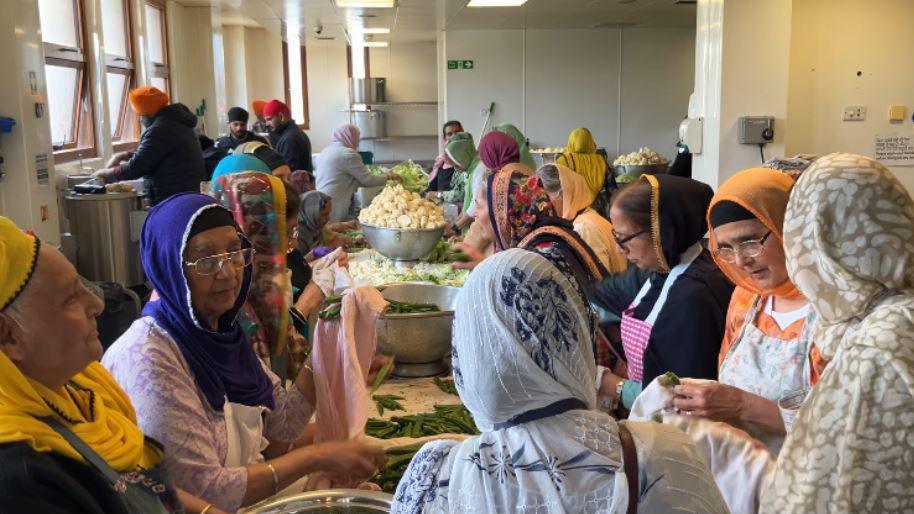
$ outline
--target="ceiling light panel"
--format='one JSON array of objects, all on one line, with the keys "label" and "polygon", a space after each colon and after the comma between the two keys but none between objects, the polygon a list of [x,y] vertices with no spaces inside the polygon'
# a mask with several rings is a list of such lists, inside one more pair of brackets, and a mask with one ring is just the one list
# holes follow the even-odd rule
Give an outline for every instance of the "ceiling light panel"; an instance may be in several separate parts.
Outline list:
[{"label": "ceiling light panel", "polygon": [[396,0],[336,0],[337,6],[343,8],[393,8]]},{"label": "ceiling light panel", "polygon": [[527,0],[470,0],[466,7],[516,7],[525,4]]}]

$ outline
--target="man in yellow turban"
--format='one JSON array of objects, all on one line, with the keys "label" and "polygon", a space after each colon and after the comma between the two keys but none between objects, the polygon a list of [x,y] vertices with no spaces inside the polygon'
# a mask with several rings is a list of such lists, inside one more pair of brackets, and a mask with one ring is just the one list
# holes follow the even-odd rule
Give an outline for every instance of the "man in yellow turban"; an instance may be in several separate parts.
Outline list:
[{"label": "man in yellow turban", "polygon": [[103,301],[88,288],[62,253],[20,230],[12,221],[0,215],[0,512],[48,512],[163,513],[180,511],[182,502],[192,512],[200,512],[206,505],[185,493],[175,493],[163,471],[161,446],[146,438],[136,424],[136,416],[129,398],[97,360],[103,354],[95,319],[103,311]]}]

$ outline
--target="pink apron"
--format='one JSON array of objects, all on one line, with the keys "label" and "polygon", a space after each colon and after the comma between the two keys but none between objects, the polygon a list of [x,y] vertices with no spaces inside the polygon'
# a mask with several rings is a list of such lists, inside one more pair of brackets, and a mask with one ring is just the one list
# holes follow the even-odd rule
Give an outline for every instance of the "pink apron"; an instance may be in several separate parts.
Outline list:
[{"label": "pink apron", "polygon": [[628,379],[641,383],[643,378],[643,355],[649,343],[653,326],[668,296],[668,292],[677,279],[691,264],[700,255],[702,248],[699,242],[682,253],[681,262],[670,271],[665,280],[660,294],[651,311],[644,321],[634,318],[634,311],[651,287],[651,283],[648,279],[630,306],[623,311],[621,322],[621,336],[627,362]]}]

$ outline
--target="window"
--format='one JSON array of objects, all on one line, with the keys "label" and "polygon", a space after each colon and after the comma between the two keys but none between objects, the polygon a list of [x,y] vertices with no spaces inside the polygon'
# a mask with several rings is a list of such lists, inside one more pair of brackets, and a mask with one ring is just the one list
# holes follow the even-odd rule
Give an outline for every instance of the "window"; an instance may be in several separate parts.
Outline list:
[{"label": "window", "polygon": [[[305,45],[300,45],[300,52],[298,56],[289,54],[289,45],[283,40],[282,45],[282,53],[285,95],[285,102],[290,108],[300,128],[305,130],[310,129],[308,95],[307,67],[306,50]],[[298,89],[300,83],[293,83],[292,78],[301,74],[300,91]],[[299,96],[301,100],[301,111],[297,112]]]},{"label": "window", "polygon": [[45,72],[47,88],[47,113],[50,123],[52,145],[58,163],[79,158],[96,156],[91,93],[88,83],[88,73],[82,17],[82,0],[39,0],[39,13],[45,56]]},{"label": "window", "polygon": [[106,77],[108,100],[108,118],[112,140],[116,152],[133,146],[139,135],[138,119],[128,107],[128,92],[136,87],[135,72],[131,40],[131,27],[128,0],[101,0],[102,18],[106,56]]},{"label": "window", "polygon": [[149,63],[149,69],[150,85],[170,94],[170,70],[168,60],[167,23],[164,1],[154,0],[149,0],[144,4],[147,38],[147,56]]}]

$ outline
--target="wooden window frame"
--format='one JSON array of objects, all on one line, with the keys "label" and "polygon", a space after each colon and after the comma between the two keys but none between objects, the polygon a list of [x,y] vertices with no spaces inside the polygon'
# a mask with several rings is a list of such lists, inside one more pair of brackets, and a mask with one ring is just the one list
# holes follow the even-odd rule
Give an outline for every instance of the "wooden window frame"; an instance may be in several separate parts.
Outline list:
[{"label": "wooden window frame", "polygon": [[[106,69],[105,80],[107,85],[107,73],[114,73],[126,76],[123,93],[121,99],[121,103],[117,108],[118,115],[117,120],[117,126],[114,133],[111,137],[113,151],[117,152],[136,149],[140,135],[139,119],[129,107],[129,92],[136,87],[136,54],[134,50],[133,37],[132,9],[130,0],[120,0],[124,7],[124,19],[126,51],[127,55],[105,54]],[[132,130],[125,140],[125,131],[128,129]],[[109,110],[115,107],[109,105]]]},{"label": "wooden window frame", "polygon": [[[310,130],[310,121],[309,100],[307,70],[307,54],[305,45],[300,45],[300,52],[302,79],[303,120],[298,123],[299,128],[306,130]],[[285,97],[285,104],[291,106],[291,90],[290,73],[288,61],[288,43],[283,40],[282,45],[283,74]]]},{"label": "wooden window frame", "polygon": [[[168,19],[167,6],[165,0],[144,0],[144,19],[145,17],[145,5],[150,6],[161,11],[162,15],[161,20],[161,32],[163,40],[163,56],[164,62],[155,62],[150,59],[148,63],[149,67],[149,78],[165,78],[166,85],[166,89],[165,93],[171,97],[171,80],[169,56],[170,44],[167,28],[168,28]],[[147,31],[147,40],[148,38],[148,29]]]},{"label": "wooden window frame", "polygon": [[[83,1],[73,0],[78,47],[74,47],[52,43],[42,42],[45,56],[44,65],[72,68],[77,70],[76,85],[77,89],[71,113],[71,128],[74,139],[55,148],[51,143],[55,162],[60,163],[68,162],[83,158],[93,158],[98,155],[95,137],[93,94],[89,83],[90,71],[90,64],[85,52],[86,45],[86,31],[84,25]],[[83,116],[83,104],[88,110],[88,115]],[[45,112],[46,116],[50,117],[50,112]]]}]

